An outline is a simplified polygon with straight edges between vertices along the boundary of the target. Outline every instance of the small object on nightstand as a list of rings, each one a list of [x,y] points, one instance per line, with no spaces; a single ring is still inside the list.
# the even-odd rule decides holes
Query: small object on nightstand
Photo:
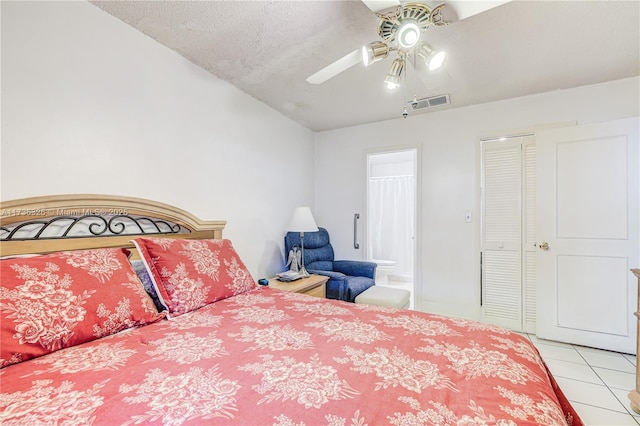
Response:
[[[269,284],[269,280],[264,278],[258,280],[258,284],[262,285],[263,286],[267,286]]]
[[[303,278],[303,275],[299,272],[290,271],[286,271],[276,275],[276,278],[281,281],[285,282],[289,282],[297,280]]]

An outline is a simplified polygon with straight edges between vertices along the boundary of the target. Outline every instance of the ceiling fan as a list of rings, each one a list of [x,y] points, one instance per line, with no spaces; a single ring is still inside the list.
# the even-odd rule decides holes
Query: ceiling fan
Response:
[[[429,27],[449,25],[450,21],[446,20],[443,14],[443,10],[447,9],[447,13],[453,13],[458,21],[505,3],[510,0],[449,0],[434,7],[427,3],[416,1],[402,3],[398,0],[362,0],[365,5],[378,16],[378,33],[383,41],[375,41],[346,55],[307,78],[307,82],[314,84],[321,84],[361,62],[366,66],[385,58],[393,51],[397,52],[398,57],[392,62],[391,68],[384,81],[388,89],[394,89],[400,86],[403,72],[410,57],[414,61],[419,58],[424,61],[428,68],[432,70],[439,68],[445,59],[445,52],[435,49],[425,41],[423,35]]]

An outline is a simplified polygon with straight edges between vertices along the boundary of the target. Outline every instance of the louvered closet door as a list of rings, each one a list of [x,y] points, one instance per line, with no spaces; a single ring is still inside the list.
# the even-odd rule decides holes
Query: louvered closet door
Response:
[[[522,331],[536,333],[536,306],[537,302],[536,295],[536,235],[536,148],[534,136],[527,136],[522,138],[523,166],[523,239],[522,243],[523,259],[523,320]]]
[[[535,249],[535,148],[533,136],[506,139],[502,141],[483,141],[482,146],[482,261],[483,321],[521,331],[535,332]]]

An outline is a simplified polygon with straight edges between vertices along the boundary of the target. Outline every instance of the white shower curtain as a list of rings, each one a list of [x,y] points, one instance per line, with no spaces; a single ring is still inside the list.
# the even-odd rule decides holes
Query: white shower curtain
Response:
[[[369,231],[370,256],[374,259],[387,260],[392,260],[396,262],[395,274],[412,276],[414,269],[413,259],[414,245],[415,176],[394,176],[392,177],[375,177],[369,179],[369,218],[370,222]]]

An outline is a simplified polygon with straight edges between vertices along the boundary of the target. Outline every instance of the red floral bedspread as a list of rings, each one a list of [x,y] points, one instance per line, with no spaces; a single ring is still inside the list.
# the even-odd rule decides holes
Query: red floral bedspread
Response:
[[[332,301],[266,288],[259,288],[206,306],[194,312],[59,351],[1,369],[0,423],[4,425],[67,424],[73,425],[196,424],[282,425],[475,424],[519,424],[552,425],[581,423],[547,371],[535,348],[522,336],[490,325],[415,312]]]

